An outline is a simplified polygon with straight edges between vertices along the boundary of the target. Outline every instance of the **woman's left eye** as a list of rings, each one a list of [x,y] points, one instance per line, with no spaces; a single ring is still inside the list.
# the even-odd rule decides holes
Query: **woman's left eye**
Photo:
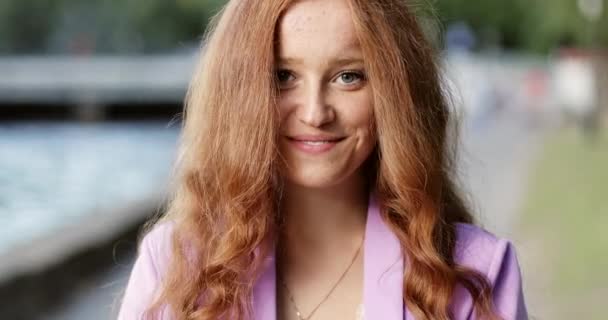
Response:
[[[349,71],[341,73],[338,77],[338,79],[342,81],[342,83],[347,84],[345,85],[350,85],[358,82],[364,80],[364,76],[362,73],[358,72],[350,71]]]
[[[290,80],[291,77],[293,77],[289,70],[282,69],[278,69],[276,73],[277,80],[281,83],[284,83]]]

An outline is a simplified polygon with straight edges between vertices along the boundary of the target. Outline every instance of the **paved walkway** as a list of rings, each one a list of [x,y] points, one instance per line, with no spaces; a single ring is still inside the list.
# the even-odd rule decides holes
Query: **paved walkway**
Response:
[[[498,235],[515,240],[517,225],[522,204],[526,192],[527,180],[541,145],[544,132],[540,128],[532,126],[529,119],[523,114],[510,111],[503,111],[487,118],[483,124],[472,123],[465,131],[460,156],[460,171],[462,179],[465,183],[465,189],[471,197],[473,209],[480,224],[490,231]]]

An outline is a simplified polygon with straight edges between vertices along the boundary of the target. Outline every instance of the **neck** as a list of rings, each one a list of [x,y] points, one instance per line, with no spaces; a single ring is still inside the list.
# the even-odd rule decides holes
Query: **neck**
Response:
[[[291,259],[307,259],[313,256],[331,256],[338,252],[353,252],[360,244],[364,234],[368,207],[369,191],[363,178],[355,177],[339,185],[326,188],[310,188],[287,184],[281,204],[281,213],[284,217],[281,239],[281,247],[286,250]]]

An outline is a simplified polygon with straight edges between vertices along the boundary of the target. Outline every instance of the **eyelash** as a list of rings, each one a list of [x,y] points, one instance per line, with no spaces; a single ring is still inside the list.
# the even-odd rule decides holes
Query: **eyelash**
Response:
[[[357,77],[359,81],[348,84],[344,84],[348,86],[349,86],[353,84],[361,82],[366,80],[366,76],[365,76],[364,72],[357,70],[346,70],[341,72],[336,76],[336,80],[345,75],[353,75]],[[288,76],[293,76],[293,74],[291,70],[287,69],[278,69],[276,73],[278,79],[280,73],[286,72],[290,75]],[[280,79],[279,81],[279,85],[281,83]]]
[[[354,75],[359,78],[359,81],[364,81],[365,79],[365,75],[363,72],[355,70],[348,70],[339,74],[338,77],[339,78],[346,74]]]

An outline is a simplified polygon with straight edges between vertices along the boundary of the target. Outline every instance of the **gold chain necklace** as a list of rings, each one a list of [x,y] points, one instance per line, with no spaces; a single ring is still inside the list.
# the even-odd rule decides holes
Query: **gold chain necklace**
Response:
[[[289,299],[299,320],[308,320],[312,317],[322,304],[326,301],[341,282],[344,278],[354,263],[359,254],[360,251],[363,244],[363,240],[362,240],[353,257],[347,268],[344,271],[339,278],[331,288],[329,291],[317,305],[313,309],[308,316],[303,316],[301,312],[297,306],[295,300],[284,279],[281,276],[281,283],[285,289],[287,293]]]

